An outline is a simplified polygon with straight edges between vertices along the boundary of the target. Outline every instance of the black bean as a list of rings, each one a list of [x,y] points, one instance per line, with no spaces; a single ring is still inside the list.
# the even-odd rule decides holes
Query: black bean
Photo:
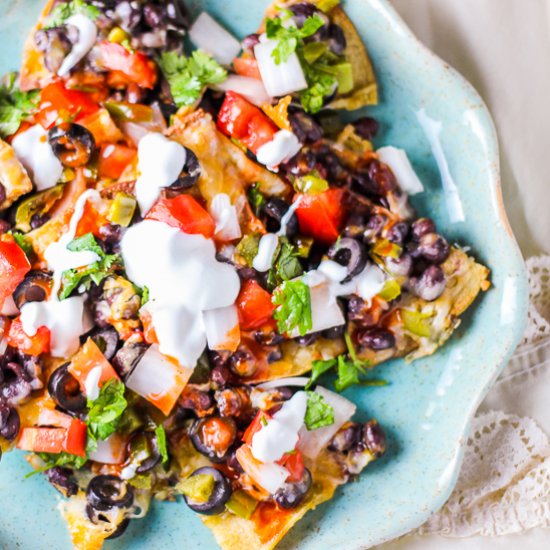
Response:
[[[441,264],[447,259],[450,253],[450,246],[444,238],[436,233],[427,233],[421,237],[418,247],[419,254],[427,260],[436,264]]]
[[[392,242],[396,244],[400,245],[404,243],[408,235],[409,231],[409,224],[403,221],[395,223],[391,226],[387,233],[387,239]]]
[[[147,345],[139,343],[125,343],[116,353],[113,358],[112,363],[113,366],[119,375],[123,378],[127,377],[133,370],[147,349]]]
[[[74,478],[72,469],[56,466],[45,471],[48,481],[58,489],[64,496],[69,497],[78,493],[78,486]]]
[[[50,220],[50,218],[49,214],[45,213],[46,214],[36,214],[38,213],[31,215],[30,223],[31,229],[36,229],[40,227]]]
[[[330,339],[336,339],[342,337],[343,337],[344,334],[346,329],[345,325],[343,325],[339,326],[333,327],[329,329],[323,330],[321,334],[322,334],[323,338]]]
[[[418,241],[425,235],[429,233],[434,233],[436,229],[435,224],[430,218],[419,218],[412,223],[411,228],[411,235],[414,241]]]
[[[3,373],[2,375],[3,381],[0,385],[0,402],[13,406],[17,406],[28,398],[33,390],[32,381],[29,375],[22,365],[13,361],[10,361],[2,367]]]
[[[4,185],[0,182],[0,204],[4,202],[6,198],[6,190]]]
[[[243,345],[241,345],[231,356],[229,359],[229,369],[235,374],[241,377],[249,377],[253,375],[257,368],[257,364],[256,359],[250,350]]]
[[[154,29],[160,26],[163,22],[163,20],[166,15],[165,11],[162,6],[151,4],[145,4],[143,8],[143,16],[145,21],[150,27]]]
[[[311,333],[303,336],[299,336],[294,339],[299,345],[304,346],[309,346],[315,342],[320,337],[320,333]]]
[[[9,441],[13,441],[18,435],[20,427],[20,420],[19,415],[16,409],[4,404],[0,404],[0,436]]]
[[[374,214],[368,219],[366,227],[365,237],[370,240],[376,239],[381,233],[387,223],[387,219],[384,215],[380,214]]]
[[[411,256],[407,253],[403,253],[399,258],[395,259],[396,258],[386,257],[385,259],[385,263],[388,270],[392,275],[397,276],[407,276],[411,274],[413,266],[413,261]]]
[[[242,46],[243,50],[253,50],[256,45],[260,43],[259,36],[257,33],[253,33],[246,36],[245,37],[242,41]]]
[[[287,174],[298,177],[306,175],[316,168],[317,163],[317,159],[314,153],[308,150],[302,150],[290,160],[282,164],[281,166]]]
[[[336,55],[340,56],[343,55],[347,44],[346,40],[345,35],[342,29],[339,25],[333,23],[328,26],[328,42],[329,50]]]
[[[442,294],[446,287],[446,278],[442,269],[438,266],[432,265],[425,270],[419,279],[411,279],[409,283],[411,286],[414,293],[421,298],[427,301],[432,301],[438,298]]]
[[[231,374],[229,370],[226,366],[220,365],[221,366],[216,366],[212,369],[211,374],[211,379],[214,386],[218,388],[222,388],[226,386],[229,381]]]
[[[288,116],[292,130],[302,144],[303,143],[314,142],[320,139],[323,135],[323,131],[320,125],[312,117],[301,110],[295,109],[291,109]]]
[[[301,480],[297,482],[286,482],[273,496],[274,501],[282,508],[287,509],[292,509],[297,507],[301,503],[311,487],[312,483],[312,479],[311,474],[307,468],[305,468],[303,476]]]
[[[356,446],[361,437],[362,425],[355,423],[350,423],[350,424],[340,429],[335,435],[328,446],[329,450],[337,452],[345,452]]]
[[[379,129],[379,125],[378,121],[373,118],[369,117],[363,117],[358,119],[352,123],[355,129],[355,132],[361,137],[369,141],[373,139],[377,133]]]
[[[378,458],[385,454],[387,447],[387,443],[385,431],[383,429],[376,420],[371,420],[363,425],[361,442],[372,454]]]
[[[377,351],[394,348],[395,344],[395,336],[389,331],[381,329],[368,329],[370,330],[363,331],[359,333],[357,339],[360,344],[373,350]]]

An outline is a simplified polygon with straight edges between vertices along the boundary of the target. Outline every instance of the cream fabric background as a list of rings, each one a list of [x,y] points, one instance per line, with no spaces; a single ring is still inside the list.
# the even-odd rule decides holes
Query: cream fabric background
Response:
[[[550,250],[550,0],[393,0],[393,4],[421,41],[465,76],[482,95],[494,117],[500,141],[503,195],[510,220],[525,258]],[[439,536],[410,536],[379,546],[376,550],[518,550],[545,550],[550,548],[550,529],[533,529],[522,534],[497,537],[446,538]],[[493,388],[480,410],[496,409],[531,417],[550,434],[550,371],[534,383],[511,385],[501,384]]]

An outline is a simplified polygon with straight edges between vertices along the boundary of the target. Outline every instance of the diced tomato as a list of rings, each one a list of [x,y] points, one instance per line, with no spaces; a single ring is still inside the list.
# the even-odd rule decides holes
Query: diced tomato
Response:
[[[46,130],[55,125],[58,120],[73,120],[78,121],[96,112],[101,107],[85,92],[67,89],[62,80],[57,80],[46,86],[42,91],[38,112],[34,117]]]
[[[79,237],[88,233],[91,233],[99,237],[99,229],[107,223],[107,219],[97,211],[95,207],[88,201],[85,204],[82,215],[77,225],[75,236]]]
[[[67,433],[67,429],[62,428],[25,427],[21,432],[16,447],[22,450],[37,452],[55,453],[55,454],[63,452]]]
[[[5,299],[13,293],[17,287],[23,280],[25,276],[31,267],[26,255],[17,243],[11,238],[4,240],[0,240],[0,308],[4,303]]]
[[[233,92],[229,91],[226,95],[218,116],[218,126],[221,131],[227,135],[238,140],[254,153],[263,145],[272,140],[275,134],[279,129],[259,108],[253,105],[237,94]]]
[[[119,179],[126,167],[135,160],[137,153],[136,149],[134,148],[119,144],[115,145],[110,144],[102,146],[99,156],[99,177],[106,178]]]
[[[242,441],[246,443],[247,445],[251,445],[254,434],[258,432],[264,424],[264,423],[269,421],[272,417],[264,411],[259,411],[251,423],[245,431],[242,437]]]
[[[305,235],[310,236],[325,244],[332,244],[339,237],[339,229],[342,223],[344,215],[344,211],[342,203],[343,194],[343,190],[337,188],[333,188],[318,194],[301,194],[295,199],[300,201],[296,211],[301,233]]]
[[[115,123],[107,110],[103,108],[83,118],[79,119],[78,123],[85,127],[92,133],[96,145],[100,146],[104,144],[115,143],[124,139],[124,135]]]
[[[99,378],[99,385],[100,387],[107,381],[113,378],[119,379],[116,372],[92,339],[90,337],[80,349],[73,357],[68,369],[71,374],[77,379],[82,389],[85,390],[85,386],[87,378],[92,369],[99,367],[101,368],[101,374]]]
[[[251,280],[246,280],[242,285],[236,303],[238,309],[240,325],[241,329],[246,330],[259,328],[271,319],[275,307],[272,301],[272,295],[261,287],[257,281]]]
[[[122,73],[129,83],[133,83],[143,88],[153,89],[157,81],[157,73],[155,63],[147,56],[141,52],[130,52],[125,47],[120,44],[107,41],[100,42],[101,62],[103,67],[108,70]]]
[[[146,215],[146,219],[149,219],[163,222],[170,226],[175,227],[188,234],[201,234],[207,238],[211,238],[215,231],[215,222],[208,212],[190,195],[183,194],[172,198],[160,198]]]
[[[240,75],[261,80],[261,75],[258,66],[257,60],[252,57],[240,57],[233,60],[233,66],[236,73]]]
[[[286,468],[290,473],[288,481],[297,482],[301,480],[303,476],[304,472],[304,463],[302,454],[298,450],[294,450],[294,452],[290,453],[286,453],[277,463]]]
[[[73,418],[71,423],[67,431],[65,440],[63,446],[63,450],[70,454],[83,457],[86,456],[87,426],[85,422],[77,418]]]
[[[31,336],[27,335],[24,330],[19,316],[17,318],[12,321],[8,335],[8,344],[13,347],[18,349],[28,355],[37,356],[50,351],[50,331],[46,326],[39,327],[35,335]]]

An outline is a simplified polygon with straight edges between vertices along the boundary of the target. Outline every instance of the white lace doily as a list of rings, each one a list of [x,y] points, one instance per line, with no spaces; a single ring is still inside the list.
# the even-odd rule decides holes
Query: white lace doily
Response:
[[[550,527],[550,439],[533,418],[496,410],[489,410],[477,414],[472,425],[472,434],[468,440],[462,469],[455,490],[443,508],[418,529],[417,534],[437,534],[453,537],[480,535],[491,536],[512,534],[536,527]],[[499,397],[516,395],[519,401],[523,389],[527,400],[534,383],[541,385],[541,374],[550,377],[550,256],[538,256],[527,260],[530,291],[530,302],[527,326],[523,340],[495,386]],[[550,398],[542,397],[540,409],[548,415]],[[493,407],[499,399],[488,400]],[[550,386],[546,385],[546,395],[550,390]]]

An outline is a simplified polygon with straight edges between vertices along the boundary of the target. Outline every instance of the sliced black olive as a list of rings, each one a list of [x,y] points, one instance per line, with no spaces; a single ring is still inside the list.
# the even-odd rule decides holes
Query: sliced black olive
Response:
[[[101,328],[95,330],[89,335],[96,344],[108,361],[112,359],[116,353],[119,342],[119,337],[117,332],[113,327],[110,326]]]
[[[40,270],[33,270],[28,273],[13,293],[13,297],[16,304],[19,309],[27,302],[38,302],[46,300],[51,288],[52,279],[50,274],[48,272]]]
[[[182,495],[186,503],[194,512],[206,515],[216,515],[222,513],[225,509],[225,505],[231,496],[232,492],[231,484],[226,476],[218,470],[212,467],[202,467],[193,472],[190,477],[201,475],[211,475],[214,479],[214,487],[207,501],[205,502],[199,502],[192,500],[188,495]]]
[[[364,269],[367,261],[367,251],[364,245],[356,239],[345,237],[337,241],[328,251],[328,257],[340,264],[346,266],[348,274],[342,282],[347,282]]]
[[[225,460],[229,451],[236,439],[237,431],[235,421],[231,418],[216,416],[209,416],[197,420],[193,425],[190,432],[191,440],[197,451],[206,456],[214,462],[221,462]]]
[[[106,536],[106,540],[112,540],[118,538],[124,534],[130,522],[130,518],[125,518],[117,527],[115,531],[107,537]]]
[[[65,166],[75,168],[83,166],[88,162],[95,148],[95,141],[91,132],[84,127],[78,124],[66,122],[52,128],[48,134],[48,139],[55,155]]]
[[[266,229],[271,232],[276,232],[280,230],[281,226],[281,220],[288,210],[290,206],[282,199],[275,197],[270,197],[262,207],[262,213],[265,220]],[[287,231],[287,236],[291,237],[298,232],[298,221],[296,216],[294,213],[288,221],[286,225]]]
[[[180,175],[177,180],[165,189],[165,195],[170,198],[179,195],[196,184],[201,173],[201,167],[198,158],[192,150],[185,148],[186,154],[186,158],[184,166]]]
[[[161,456],[156,438],[154,433],[149,431],[145,431],[141,432],[135,432],[130,439],[127,446],[128,454],[131,462],[135,460],[139,460],[139,465],[136,469],[136,473],[143,474],[153,469],[161,460]],[[146,458],[140,458],[144,456]]]
[[[51,375],[48,382],[48,391],[58,406],[65,410],[72,412],[79,412],[85,409],[87,402],[85,395],[81,391],[79,383],[73,375],[68,370],[68,363],[56,369]]]
[[[106,511],[115,508],[130,508],[134,500],[134,496],[132,487],[118,477],[113,475],[100,475],[93,478],[90,482],[86,490],[87,500],[91,507],[99,511]]]
[[[0,405],[0,436],[9,441],[13,441],[18,435],[20,427],[20,420],[18,412],[15,408],[5,405]]]
[[[283,508],[288,509],[296,508],[300,504],[311,487],[312,483],[312,479],[310,471],[305,467],[303,475],[301,480],[297,482],[286,482],[273,496],[273,498],[278,505]]]

